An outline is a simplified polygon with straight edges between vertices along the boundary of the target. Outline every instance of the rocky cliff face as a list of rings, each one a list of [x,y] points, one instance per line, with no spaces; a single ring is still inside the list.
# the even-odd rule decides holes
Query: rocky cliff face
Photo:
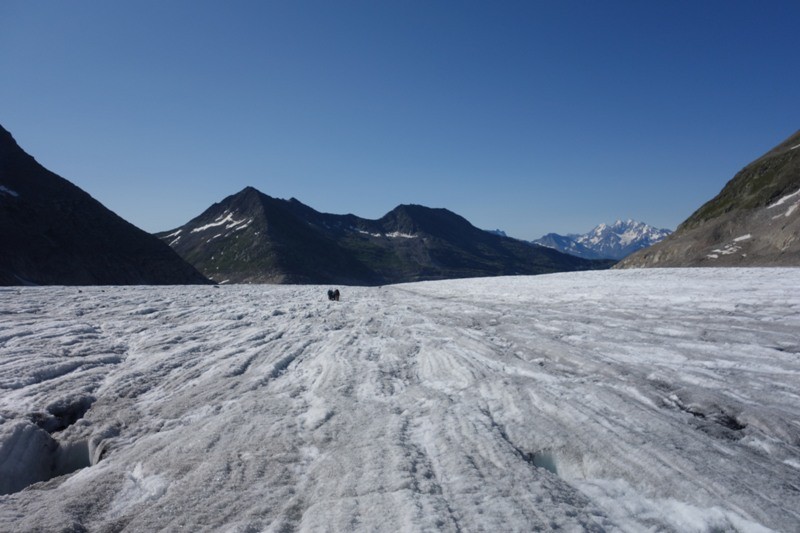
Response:
[[[619,263],[618,268],[647,267],[735,266],[800,266],[800,130],[784,142],[740,171],[714,199],[710,200],[679,226],[675,233],[660,243],[632,255]]]
[[[0,126],[0,256],[0,285],[98,285],[209,283],[207,279],[158,239],[123,220],[76,186],[44,168],[18,146],[9,132]]]

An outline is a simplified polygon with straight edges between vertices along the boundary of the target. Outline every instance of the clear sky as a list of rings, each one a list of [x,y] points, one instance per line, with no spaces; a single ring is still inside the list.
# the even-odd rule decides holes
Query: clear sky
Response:
[[[531,240],[549,232],[586,232],[598,223],[630,218],[673,229],[746,165],[800,128],[799,1],[546,1],[211,1],[0,0],[0,123],[43,165],[78,185],[122,217],[150,232],[179,227],[214,203],[250,184],[270,196],[298,199],[320,211],[378,218],[402,202],[454,210],[480,228],[505,230],[511,236]]]

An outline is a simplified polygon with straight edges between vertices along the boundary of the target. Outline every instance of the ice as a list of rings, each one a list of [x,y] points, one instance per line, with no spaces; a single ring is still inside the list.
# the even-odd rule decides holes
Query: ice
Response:
[[[156,474],[148,475],[144,474],[144,468],[142,463],[137,463],[132,472],[126,474],[122,489],[117,493],[109,511],[109,515],[114,516],[124,516],[128,511],[144,504],[151,504],[164,496],[168,487],[167,482],[160,476]]]
[[[17,531],[435,531],[797,531],[800,527],[800,292],[800,269],[711,269],[626,270],[404,284],[379,288],[341,287],[341,302],[327,301],[327,286],[51,287],[0,289],[0,489],[0,530]]]

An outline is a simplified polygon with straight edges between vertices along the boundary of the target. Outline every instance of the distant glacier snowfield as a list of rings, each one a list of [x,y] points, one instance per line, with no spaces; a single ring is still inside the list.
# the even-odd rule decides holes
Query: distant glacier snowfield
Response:
[[[341,302],[329,302],[321,286],[124,287],[1,288],[0,301],[0,531],[231,531],[558,531],[795,532],[800,525],[800,269],[668,269],[610,271],[417,283],[373,288],[341,287]]]

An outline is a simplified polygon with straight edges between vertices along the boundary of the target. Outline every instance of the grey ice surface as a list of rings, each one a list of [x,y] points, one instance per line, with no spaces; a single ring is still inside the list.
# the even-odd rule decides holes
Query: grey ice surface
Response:
[[[325,287],[295,286],[2,288],[0,301],[0,531],[680,531],[799,531],[800,519],[800,269],[674,269],[613,271],[421,283],[372,288],[341,287],[342,300],[328,302]]]

